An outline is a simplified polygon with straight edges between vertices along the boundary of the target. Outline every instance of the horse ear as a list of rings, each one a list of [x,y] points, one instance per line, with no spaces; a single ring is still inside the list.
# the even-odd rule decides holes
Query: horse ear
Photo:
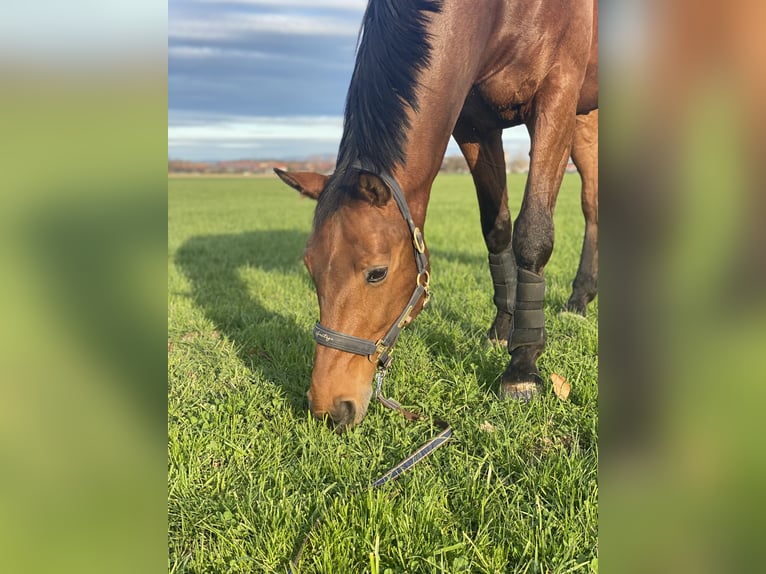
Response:
[[[391,198],[391,192],[387,185],[377,176],[371,173],[361,172],[359,182],[359,190],[365,198],[369,199],[371,204],[378,207],[385,205]]]
[[[328,176],[311,172],[287,172],[278,168],[274,168],[274,172],[278,175],[281,180],[291,187],[295,189],[303,195],[316,200],[324,189],[329,178]]]

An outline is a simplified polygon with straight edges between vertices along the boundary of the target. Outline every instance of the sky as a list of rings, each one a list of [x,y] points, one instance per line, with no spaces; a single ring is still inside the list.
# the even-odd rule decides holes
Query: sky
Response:
[[[353,69],[357,38],[366,0],[168,0],[168,156],[173,159],[210,160],[254,158],[285,159],[319,155],[335,155],[340,141],[345,96]],[[506,130],[504,137],[506,151],[512,156],[528,153],[529,145],[525,127]],[[451,139],[447,155],[460,153]]]

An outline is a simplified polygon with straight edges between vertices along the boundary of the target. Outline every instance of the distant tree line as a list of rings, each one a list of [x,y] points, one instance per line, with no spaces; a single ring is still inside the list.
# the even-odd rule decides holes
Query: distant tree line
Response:
[[[335,160],[328,158],[309,158],[304,160],[250,160],[204,161],[191,161],[176,159],[168,159],[168,173],[177,174],[239,174],[248,175],[271,174],[274,167],[291,171],[312,171],[329,174],[335,169]],[[460,155],[450,155],[443,159],[440,171],[446,173],[469,173],[468,167],[464,158]],[[506,171],[510,173],[527,173],[529,163],[527,155],[518,155],[513,158],[506,157]]]

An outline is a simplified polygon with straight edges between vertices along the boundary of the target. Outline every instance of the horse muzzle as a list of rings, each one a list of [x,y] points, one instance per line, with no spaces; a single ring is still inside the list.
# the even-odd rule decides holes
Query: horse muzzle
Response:
[[[325,420],[329,427],[334,429],[339,432],[349,429],[363,420],[366,414],[370,401],[372,393],[371,387],[358,397],[342,396],[334,399],[325,406],[317,401],[312,399],[312,392],[309,390],[309,409],[314,417],[321,420]]]

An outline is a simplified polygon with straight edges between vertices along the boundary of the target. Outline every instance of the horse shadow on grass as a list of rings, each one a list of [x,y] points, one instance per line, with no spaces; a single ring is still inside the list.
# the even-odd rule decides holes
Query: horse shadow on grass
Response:
[[[194,236],[183,243],[176,252],[175,263],[189,282],[193,301],[220,333],[232,341],[239,359],[244,366],[281,388],[295,415],[303,416],[308,408],[306,392],[310,380],[314,343],[310,328],[299,324],[290,316],[270,310],[264,295],[255,295],[252,282],[243,278],[242,271],[251,268],[275,274],[299,275],[306,284],[306,290],[314,295],[310,278],[303,268],[302,255],[309,232],[287,229],[275,230],[260,230],[244,233]],[[460,341],[451,333],[429,328],[419,330],[426,344],[437,354],[452,354]],[[439,259],[453,261],[472,266],[485,264],[480,257],[458,251],[435,250],[433,254],[437,267]],[[442,314],[468,336],[478,328],[460,309],[442,308]],[[306,361],[286,359],[284,350],[288,346],[296,347]],[[284,296],[276,292],[273,297]]]
[[[311,374],[311,350],[313,346],[311,331],[287,315],[271,310],[262,295],[254,295],[254,285],[243,278],[242,272],[250,268],[279,274],[300,275],[310,286],[310,279],[303,269],[302,256],[308,233],[296,230],[263,230],[244,233],[201,236],[192,237],[180,246],[175,257],[175,263],[189,281],[193,300],[219,332],[234,343],[239,360],[248,368],[282,389],[296,416],[304,416],[308,406],[305,394]],[[290,360],[284,351],[289,348],[306,358],[305,362]],[[275,292],[274,297],[285,296]]]

